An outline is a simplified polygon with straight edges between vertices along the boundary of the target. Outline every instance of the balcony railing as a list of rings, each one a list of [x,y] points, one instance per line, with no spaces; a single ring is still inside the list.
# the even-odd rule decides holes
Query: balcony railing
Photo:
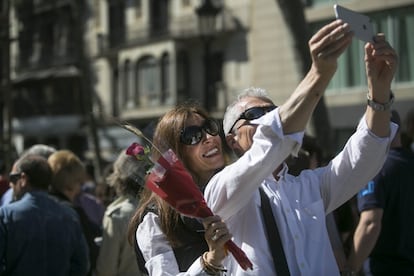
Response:
[[[195,14],[171,20],[168,26],[161,28],[154,29],[147,25],[138,26],[124,30],[115,29],[111,30],[111,34],[117,34],[119,35],[103,34],[101,33],[97,34],[98,51],[100,55],[104,54],[111,49],[113,49],[124,46],[148,43],[167,37],[173,39],[185,39],[201,36],[198,27],[198,22]],[[227,32],[235,30],[239,27],[235,21],[233,16],[228,12],[222,12],[217,18],[217,32]],[[121,37],[120,34],[125,33]]]

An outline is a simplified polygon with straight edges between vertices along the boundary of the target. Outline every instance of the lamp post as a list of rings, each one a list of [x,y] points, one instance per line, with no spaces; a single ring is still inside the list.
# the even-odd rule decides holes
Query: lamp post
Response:
[[[211,43],[215,35],[216,27],[216,17],[223,7],[212,4],[212,0],[202,0],[201,5],[196,9],[196,13],[198,17],[198,27],[203,44],[204,50],[204,85],[203,102],[207,111],[210,111],[215,103],[216,95],[213,95],[214,90],[211,87],[211,61],[210,57],[211,47]]]

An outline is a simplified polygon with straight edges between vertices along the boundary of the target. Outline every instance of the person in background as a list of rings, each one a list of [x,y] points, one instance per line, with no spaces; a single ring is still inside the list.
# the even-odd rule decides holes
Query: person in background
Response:
[[[20,157],[22,157],[29,154],[38,155],[43,157],[47,159],[50,155],[51,154],[57,150],[53,147],[45,144],[34,144],[23,152]],[[5,205],[13,201],[13,191],[11,187],[4,193],[5,194],[1,197],[0,206],[1,206]]]
[[[79,221],[71,209],[57,202],[48,195],[48,190],[52,177],[51,169],[46,160],[42,156],[27,154],[16,161],[9,176],[10,183],[14,193],[15,201],[0,208],[0,275],[68,275],[79,276],[86,275],[89,268],[89,259],[87,245]]]
[[[0,198],[2,197],[4,193],[8,190],[9,186],[9,182],[7,178],[6,166],[0,158]]]
[[[360,212],[360,219],[354,234],[353,245],[349,258],[349,262],[354,271],[360,271],[365,260],[369,257],[368,261],[369,270],[372,275],[414,275],[414,223],[412,219],[414,215],[414,209],[412,203],[414,195],[414,153],[407,149],[402,147],[400,128],[391,144],[391,148],[386,161],[380,172],[358,193],[358,205]],[[393,109],[391,120],[401,127],[401,122],[398,112]]]
[[[126,154],[126,149],[119,154],[113,165],[113,171],[107,178],[108,185],[112,187],[116,190],[117,197],[107,208],[103,220],[103,235],[96,267],[96,276],[137,276],[141,275],[137,265],[134,248],[128,243],[127,232],[129,222],[138,205],[138,196],[144,184],[144,178],[146,173],[145,168],[141,165],[142,163],[135,158]]]
[[[402,137],[401,136],[402,142],[402,146],[407,148],[414,152],[414,108],[411,108],[406,115],[405,119],[404,120],[405,131],[401,133]]]
[[[106,207],[102,201],[97,197],[96,192],[96,185],[95,181],[93,164],[91,162],[87,162],[85,168],[86,169],[85,180],[82,184],[81,191],[75,198],[74,204],[82,208],[88,217],[91,222],[94,223],[96,228],[101,228],[102,221]]]
[[[38,155],[43,157],[47,159],[52,153],[56,152],[56,148],[53,147],[45,144],[34,144],[22,153],[22,156],[30,154]]]
[[[96,187],[96,195],[106,208],[111,203],[115,200],[116,196],[116,192],[114,188],[114,187],[109,186],[107,181],[106,180],[108,176],[112,174],[113,170],[113,162],[111,162],[104,167],[101,179],[97,184]]]
[[[88,192],[86,192],[81,189],[80,193],[75,197],[74,204],[79,207],[82,208],[85,213],[90,221],[96,226],[94,227],[100,228],[104,214],[106,208],[102,201],[95,195]]]
[[[9,182],[7,179],[8,188],[9,187],[4,193],[1,197],[0,202],[0,207],[8,204],[12,202],[13,200],[13,189],[10,187]]]
[[[51,183],[50,194],[62,203],[74,209],[78,215],[89,249],[89,257],[91,265],[90,270],[88,275],[92,275],[95,269],[99,248],[94,239],[102,235],[101,229],[89,219],[82,207],[75,204],[75,199],[81,191],[81,186],[84,181],[86,172],[84,165],[76,154],[69,150],[58,150],[49,156],[48,162],[52,170],[53,177]]]

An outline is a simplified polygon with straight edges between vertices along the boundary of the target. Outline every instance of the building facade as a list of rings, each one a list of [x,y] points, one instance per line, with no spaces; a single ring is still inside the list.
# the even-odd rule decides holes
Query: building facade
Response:
[[[21,148],[37,142],[51,143],[63,147],[73,147],[82,152],[87,151],[91,141],[85,138],[95,130],[88,127],[92,121],[96,126],[96,134],[105,158],[112,158],[114,152],[133,139],[116,124],[120,121],[127,121],[150,133],[159,117],[176,104],[189,100],[199,101],[217,118],[222,118],[226,106],[236,93],[249,86],[265,87],[276,103],[281,103],[291,94],[302,78],[301,61],[296,52],[293,39],[277,0],[232,0],[210,1],[220,8],[215,18],[214,30],[206,34],[199,24],[197,10],[204,1],[193,0],[103,0],[67,1],[28,0],[15,2],[13,9],[13,33],[16,39],[12,46],[12,73],[14,112],[13,129]],[[337,3],[368,15],[372,18],[377,31],[384,32],[400,55],[400,66],[393,87],[396,98],[395,106],[403,117],[414,104],[414,51],[413,27],[414,23],[414,0],[357,0]],[[354,128],[366,105],[366,84],[364,72],[362,43],[355,41],[349,51],[341,58],[337,74],[326,92],[325,100],[337,147]],[[304,1],[304,14],[310,28],[309,35],[323,23],[335,19],[331,1],[325,0]]]
[[[17,151],[19,152],[32,145],[38,143],[48,144],[60,148],[70,148],[78,154],[86,150],[84,130],[88,99],[83,87],[83,63],[85,59],[82,55],[81,36],[77,34],[82,32],[81,14],[80,10],[85,8],[77,1],[45,1],[38,0],[34,1],[11,1],[10,28],[10,34],[11,38],[10,51],[11,62],[10,67],[10,74],[12,85],[10,93],[12,98],[10,108],[12,117],[13,139]]]

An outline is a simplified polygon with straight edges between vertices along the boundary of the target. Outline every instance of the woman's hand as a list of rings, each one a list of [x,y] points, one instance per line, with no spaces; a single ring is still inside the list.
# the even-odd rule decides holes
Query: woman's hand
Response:
[[[221,266],[222,261],[223,261],[227,254],[224,246],[227,241],[231,239],[232,235],[230,234],[228,229],[226,225],[219,216],[212,216],[206,218],[202,220],[202,222],[206,231],[204,236],[207,243],[209,247],[209,252],[207,252],[205,261],[215,266]]]

